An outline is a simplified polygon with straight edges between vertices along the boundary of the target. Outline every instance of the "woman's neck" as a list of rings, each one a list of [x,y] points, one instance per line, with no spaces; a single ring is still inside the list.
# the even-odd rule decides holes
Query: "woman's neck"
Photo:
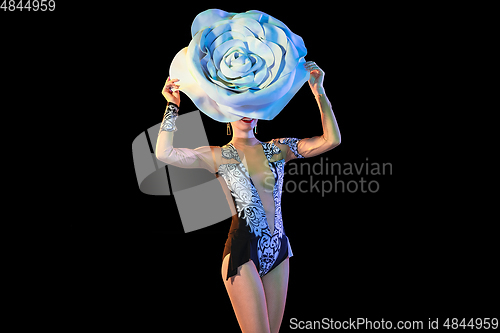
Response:
[[[235,132],[233,135],[231,142],[235,145],[242,146],[253,146],[261,142],[257,139],[256,139],[252,131],[249,132],[239,133],[239,135]]]

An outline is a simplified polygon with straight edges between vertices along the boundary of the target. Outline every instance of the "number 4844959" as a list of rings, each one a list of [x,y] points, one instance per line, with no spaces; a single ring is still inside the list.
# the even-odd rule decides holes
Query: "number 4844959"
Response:
[[[29,11],[54,11],[56,5],[54,0],[28,0],[23,4],[22,0],[17,1],[17,4],[15,0],[4,0],[1,5],[0,8],[6,11],[24,11],[22,10]]]

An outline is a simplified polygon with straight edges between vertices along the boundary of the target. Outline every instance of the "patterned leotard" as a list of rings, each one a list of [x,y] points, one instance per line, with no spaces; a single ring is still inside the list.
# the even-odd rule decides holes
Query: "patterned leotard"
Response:
[[[230,253],[227,275],[226,279],[237,274],[237,268],[252,259],[261,277],[268,273],[288,257],[293,256],[288,239],[284,231],[281,210],[281,197],[283,182],[285,159],[271,161],[273,155],[282,153],[280,149],[275,143],[286,144],[298,159],[304,157],[297,152],[297,138],[284,138],[261,143],[275,180],[273,189],[274,209],[274,223],[273,234],[270,230],[263,205],[258,192],[248,172],[242,162],[235,147],[231,144],[221,147],[222,161],[218,169],[218,174],[222,176],[230,191],[237,214],[233,216],[230,230],[223,254],[223,259]],[[237,161],[234,163],[223,163],[229,160]]]

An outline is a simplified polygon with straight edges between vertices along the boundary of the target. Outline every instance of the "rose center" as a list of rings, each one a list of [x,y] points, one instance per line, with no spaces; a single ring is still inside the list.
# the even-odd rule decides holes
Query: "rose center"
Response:
[[[237,52],[233,53],[231,61],[231,66],[235,66],[237,67],[242,66],[248,63],[250,60],[247,56],[241,53]]]

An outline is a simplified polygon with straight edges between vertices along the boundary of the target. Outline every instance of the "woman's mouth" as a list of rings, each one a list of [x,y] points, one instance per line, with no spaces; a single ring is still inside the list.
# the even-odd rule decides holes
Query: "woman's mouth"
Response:
[[[245,117],[241,119],[241,120],[246,123],[250,123],[255,119]]]

